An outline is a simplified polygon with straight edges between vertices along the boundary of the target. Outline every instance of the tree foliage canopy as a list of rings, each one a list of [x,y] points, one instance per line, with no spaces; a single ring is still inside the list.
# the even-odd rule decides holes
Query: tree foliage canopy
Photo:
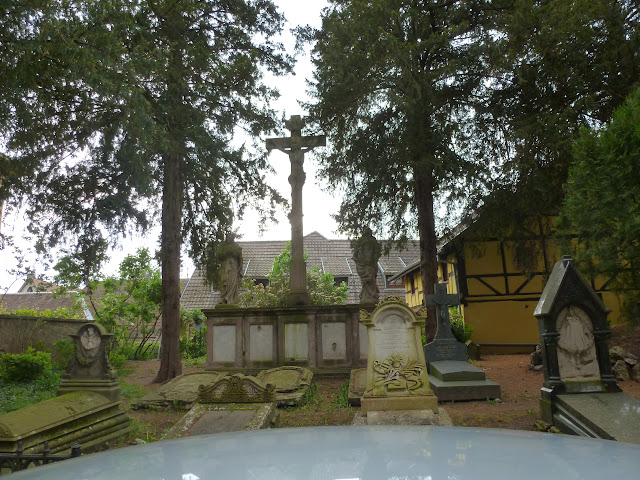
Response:
[[[567,194],[563,205],[561,219],[562,232],[569,236],[577,235],[579,242],[572,242],[572,254],[579,263],[581,268],[592,275],[601,274],[613,278],[610,287],[623,291],[629,318],[637,322],[639,318],[638,303],[640,299],[640,203],[637,196],[640,191],[640,87],[614,113],[611,121],[601,130],[583,129],[579,139],[574,146],[575,163],[570,170]]]
[[[254,284],[252,279],[248,278],[243,282],[244,291],[240,296],[240,305],[248,307],[281,306],[287,305],[287,296],[289,292],[291,253],[291,243],[287,242],[284,250],[275,258],[268,276],[269,283],[266,287],[261,284]],[[345,281],[336,286],[332,273],[321,273],[317,266],[311,271],[307,271],[307,288],[312,304],[317,305],[334,305],[343,304],[347,298],[349,289]],[[305,252],[305,261],[308,256]]]
[[[572,158],[572,146],[582,128],[597,128],[609,121],[614,110],[637,85],[640,77],[640,6],[637,1],[619,0],[522,0],[505,3],[506,7],[497,19],[500,36],[496,38],[490,101],[492,119],[490,128],[500,140],[498,153],[505,158],[492,182],[486,190],[477,192],[470,206],[474,209],[480,200],[484,205],[484,218],[497,229],[531,215],[556,215],[561,204]]]
[[[163,348],[158,382],[180,374],[178,347],[179,325],[179,272],[181,244],[185,243],[196,262],[203,263],[215,255],[215,247],[245,205],[257,198],[256,207],[264,212],[282,199],[263,182],[262,171],[268,167],[265,154],[251,154],[243,147],[233,147],[233,133],[240,127],[253,136],[276,129],[277,121],[268,103],[278,93],[262,83],[262,66],[276,73],[292,68],[280,45],[269,40],[282,29],[283,19],[269,0],[83,0],[29,1],[5,3],[0,31],[1,71],[0,132],[6,140],[8,160],[1,163],[2,197],[25,202],[32,232],[37,235],[39,252],[46,252],[64,240],[69,240],[67,253],[83,266],[82,277],[86,280],[94,277],[105,254],[108,240],[127,232],[132,225],[145,229],[162,212],[161,264],[163,281]]]

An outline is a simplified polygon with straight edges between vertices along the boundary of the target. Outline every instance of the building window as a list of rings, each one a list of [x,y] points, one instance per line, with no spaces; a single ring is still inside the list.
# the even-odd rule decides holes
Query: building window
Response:
[[[448,282],[449,276],[448,268],[448,264],[446,263],[440,263],[441,270],[442,274],[442,282],[444,283]]]
[[[344,282],[347,286],[348,284],[348,277],[341,276],[339,277],[334,277],[334,284],[335,286],[339,286]]]
[[[414,294],[416,293],[415,280],[414,276],[413,275],[410,277],[411,293]]]
[[[269,279],[265,278],[255,278],[253,281],[256,286],[260,284],[261,285],[265,288],[269,285]]]

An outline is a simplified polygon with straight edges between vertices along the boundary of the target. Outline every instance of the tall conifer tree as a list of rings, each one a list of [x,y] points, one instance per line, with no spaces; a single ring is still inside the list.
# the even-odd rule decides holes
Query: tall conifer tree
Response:
[[[261,171],[268,166],[265,155],[251,155],[242,148],[231,147],[234,130],[242,127],[253,137],[276,128],[277,121],[267,102],[277,93],[260,82],[262,66],[277,73],[290,69],[290,60],[281,53],[281,46],[269,40],[282,29],[283,19],[269,0],[59,0],[4,2],[0,30],[1,67],[0,126],[9,160],[2,162],[2,197],[25,200],[32,230],[38,235],[41,252],[65,240],[85,279],[93,278],[105,255],[107,241],[127,231],[132,224],[146,229],[160,211],[162,219],[161,251],[163,332],[161,365],[156,380],[162,382],[182,373],[179,352],[179,274],[181,246],[186,243],[193,258],[203,264],[214,256],[212,249],[232,222],[233,212],[257,197],[266,211],[278,197],[263,183]]]

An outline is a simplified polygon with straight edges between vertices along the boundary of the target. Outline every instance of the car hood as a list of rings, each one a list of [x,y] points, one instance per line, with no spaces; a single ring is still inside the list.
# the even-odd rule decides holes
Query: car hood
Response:
[[[562,435],[508,430],[413,426],[360,426],[356,427],[322,427],[267,430],[198,436],[119,449],[64,461],[14,474],[12,479],[132,479],[167,479],[185,480],[224,479],[417,479],[426,480],[457,479],[531,479],[636,478],[640,469],[640,447],[636,445]]]

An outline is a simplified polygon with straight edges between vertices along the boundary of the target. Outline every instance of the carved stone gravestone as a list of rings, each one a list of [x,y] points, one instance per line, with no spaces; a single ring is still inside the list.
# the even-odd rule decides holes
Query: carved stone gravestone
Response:
[[[425,296],[425,302],[427,306],[435,306],[437,311],[437,330],[433,341],[424,346],[425,361],[429,363],[444,360],[467,361],[467,348],[465,344],[458,341],[454,336],[451,330],[448,306],[460,305],[459,296],[456,294],[447,294],[447,284],[436,284],[434,290],[435,294]]]
[[[610,331],[607,326],[606,317],[610,311],[575,266],[571,257],[564,257],[554,267],[534,313],[538,321],[543,361],[544,383],[541,393],[541,417],[547,422],[553,424],[566,433],[640,443],[640,402],[622,393],[612,374],[607,341]]]
[[[424,322],[424,316],[418,316],[398,297],[388,297],[379,304],[370,315],[366,311],[361,311],[361,322],[367,326],[369,342],[366,388],[361,403],[363,412],[398,410],[425,410],[438,411],[437,399],[430,388],[421,340],[421,326]]]
[[[118,402],[120,398],[120,389],[115,378],[115,373],[109,364],[108,359],[113,335],[107,332],[102,325],[95,323],[87,323],[80,327],[76,334],[70,335],[74,342],[75,351],[67,366],[58,390],[58,395],[79,391],[95,392],[103,395],[113,402]]]

